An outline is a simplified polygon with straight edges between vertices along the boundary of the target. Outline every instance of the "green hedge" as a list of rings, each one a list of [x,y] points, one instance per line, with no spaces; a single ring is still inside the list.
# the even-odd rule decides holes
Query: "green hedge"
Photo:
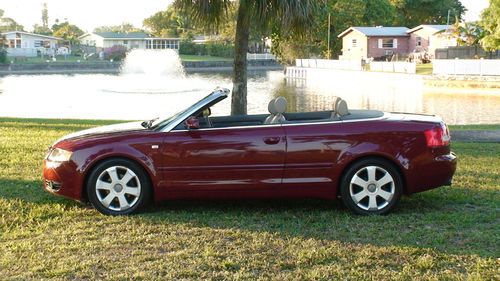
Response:
[[[185,55],[196,55],[207,56],[226,57],[231,58],[229,57],[234,57],[234,45],[225,43],[212,42],[204,44],[196,44],[191,41],[182,41],[180,44],[180,48],[179,53]]]
[[[7,63],[7,51],[4,49],[0,49],[0,63]]]

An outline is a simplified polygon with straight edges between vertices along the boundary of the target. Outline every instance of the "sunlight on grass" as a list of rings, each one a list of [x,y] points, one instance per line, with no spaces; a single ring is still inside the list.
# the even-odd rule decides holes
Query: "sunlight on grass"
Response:
[[[353,216],[337,202],[313,200],[281,201],[248,200],[242,201],[190,201],[170,202],[154,207],[139,215],[126,217],[107,217],[80,203],[50,195],[42,190],[41,162],[49,145],[64,134],[98,125],[111,124],[115,121],[20,119],[2,118],[0,122],[0,226],[0,279],[134,279],[220,279],[269,279],[284,280],[311,279],[334,280],[343,279],[384,280],[392,279],[409,280],[453,280],[460,279],[493,280],[498,277],[500,265],[499,255],[500,251],[498,209],[500,202],[500,144],[453,143],[453,148],[459,157],[459,167],[452,187],[444,187],[405,198],[391,215],[378,217]]]

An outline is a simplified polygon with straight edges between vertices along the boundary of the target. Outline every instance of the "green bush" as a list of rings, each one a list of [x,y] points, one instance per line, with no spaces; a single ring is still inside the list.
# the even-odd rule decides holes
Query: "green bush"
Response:
[[[230,44],[216,42],[212,42],[205,44],[197,44],[190,41],[185,40],[180,43],[180,48],[179,53],[183,55],[194,55],[205,56],[228,57],[234,57],[234,45]]]
[[[0,63],[7,63],[7,51],[4,49],[0,49]]]

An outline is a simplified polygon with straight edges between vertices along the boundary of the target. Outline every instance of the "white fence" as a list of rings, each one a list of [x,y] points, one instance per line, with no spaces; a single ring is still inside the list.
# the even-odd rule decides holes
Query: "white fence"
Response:
[[[63,49],[63,48],[66,49],[65,53],[60,53],[63,54],[69,54],[69,50],[67,48],[63,47],[58,50],[42,48],[7,48],[7,55],[11,57],[35,57],[39,54],[45,55],[49,55],[60,54],[59,51]]]
[[[314,59],[296,59],[296,67],[315,68],[331,69],[342,70],[362,70],[362,65],[360,60],[353,61],[349,60],[336,60]]]
[[[370,62],[370,70],[372,71],[391,72],[404,73],[415,74],[416,72],[416,63],[404,62]]]
[[[496,75],[494,76],[500,75],[500,60],[471,59],[466,60],[456,59],[448,60],[434,59],[433,62],[433,74],[442,75]]]
[[[273,54],[267,53],[247,53],[247,60],[276,60],[275,56]]]

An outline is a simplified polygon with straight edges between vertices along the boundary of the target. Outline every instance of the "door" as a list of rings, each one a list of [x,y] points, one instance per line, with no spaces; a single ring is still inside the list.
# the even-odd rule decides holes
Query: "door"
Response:
[[[290,190],[302,190],[306,192],[310,195],[316,194],[321,195],[325,191],[329,192],[334,195],[332,191],[339,179],[338,177],[340,170],[336,170],[337,160],[340,156],[350,145],[346,140],[343,134],[343,125],[340,121],[339,123],[322,123],[303,125],[284,125],[287,138],[287,155],[284,173],[282,181],[283,188]]]
[[[162,166],[160,170],[162,181],[159,187],[166,191],[245,190],[262,190],[278,187],[281,183],[285,159],[286,140],[283,128],[279,125],[269,125],[232,128],[212,128],[193,130],[172,131],[166,134],[161,150],[162,156]]]

